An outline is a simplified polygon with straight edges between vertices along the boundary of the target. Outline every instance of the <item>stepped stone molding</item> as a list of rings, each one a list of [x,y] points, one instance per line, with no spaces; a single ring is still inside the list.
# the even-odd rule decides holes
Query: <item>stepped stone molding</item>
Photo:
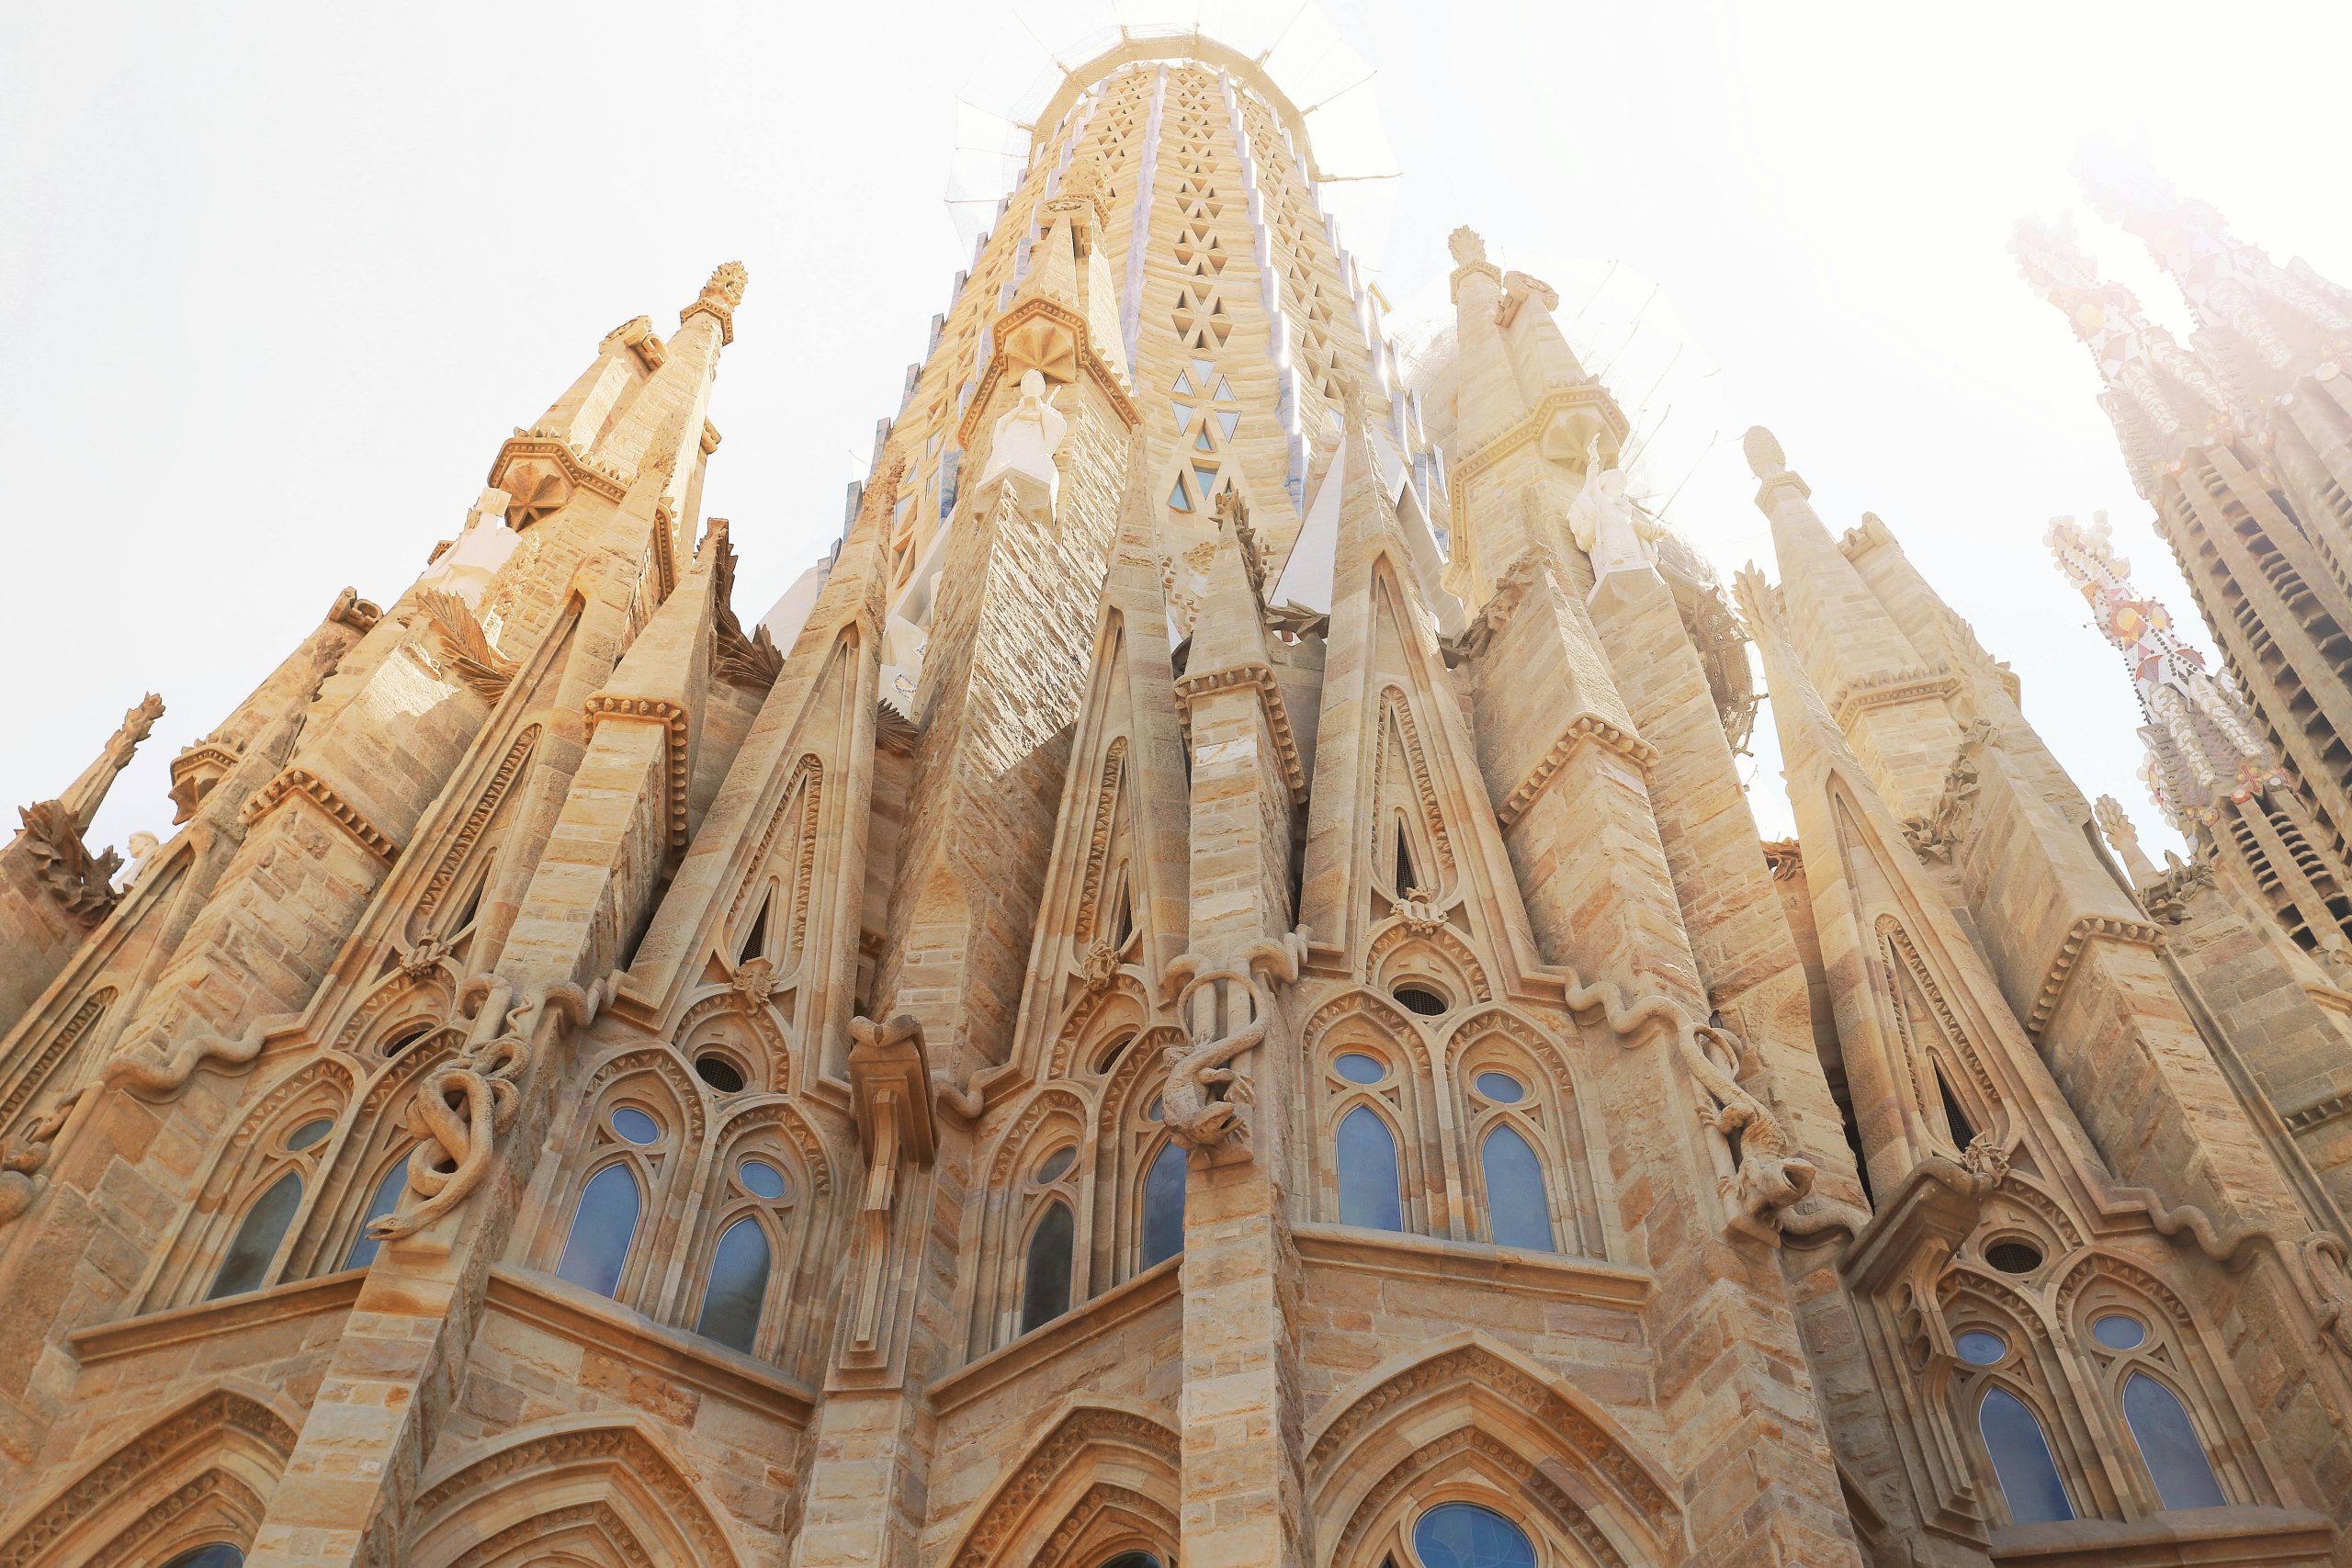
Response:
[[[1192,705],[1202,695],[1227,690],[1253,690],[1258,693],[1276,750],[1285,784],[1295,805],[1306,799],[1307,780],[1279,682],[1269,665],[1255,663],[1182,677],[1174,683],[1178,715],[1186,744],[1192,743]]]
[[[330,784],[311,770],[298,766],[287,769],[254,795],[241,810],[241,819],[249,829],[289,798],[307,800],[348,837],[388,867],[396,862],[401,850],[396,840],[368,821],[365,815],[343,798]]]
[[[2109,941],[2156,950],[2162,948],[2165,939],[2160,926],[2104,916],[2084,916],[2074,922],[2064,936],[2024,1022],[2028,1034],[2038,1041],[2056,1010],[2084,952],[2093,941]]]
[[[688,808],[690,715],[684,705],[666,699],[624,696],[602,694],[588,698],[585,707],[588,738],[591,741],[603,723],[615,720],[658,723],[664,728],[667,739],[665,765],[662,774],[663,788],[662,809],[666,847],[673,859],[683,856],[685,848]]]
[[[1596,715],[1587,714],[1575,718],[1520,784],[1515,786],[1497,811],[1498,823],[1507,829],[1531,807],[1579,745],[1592,743],[1612,751],[1646,776],[1658,761],[1659,750],[1632,732]]]

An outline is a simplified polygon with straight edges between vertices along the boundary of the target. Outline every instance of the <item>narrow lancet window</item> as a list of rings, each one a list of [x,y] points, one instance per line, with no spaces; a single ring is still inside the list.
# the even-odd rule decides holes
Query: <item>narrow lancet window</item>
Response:
[[[747,1217],[736,1221],[722,1235],[715,1252],[708,1282],[696,1327],[696,1334],[748,1354],[753,1350],[770,1275],[771,1248],[763,1229],[756,1220]]]
[[[1395,1136],[1385,1121],[1367,1107],[1358,1106],[1340,1120],[1336,1137],[1341,1224],[1395,1231],[1404,1230],[1398,1156]]]
[[[1057,1200],[1049,1204],[1031,1236],[1025,1259],[1020,1329],[1023,1334],[1063,1315],[1069,1309],[1071,1295],[1071,1268],[1074,1247],[1074,1216],[1069,1205]]]
[[[616,1294],[641,1209],[642,1198],[636,1177],[625,1165],[614,1164],[597,1172],[584,1187],[557,1269],[558,1277],[607,1297]]]
[[[300,1173],[288,1170],[256,1199],[239,1225],[206,1299],[212,1300],[244,1293],[262,1287],[302,1197],[302,1182]]]
[[[1486,1188],[1491,1239],[1498,1246],[1545,1251],[1555,1250],[1555,1243],[1542,1164],[1534,1150],[1522,1134],[1509,1124],[1499,1124],[1487,1134],[1481,1145],[1481,1168]]]
[[[1148,1269],[1183,1250],[1183,1226],[1187,1160],[1185,1148],[1171,1138],[1162,1146],[1149,1168],[1143,1188],[1139,1269]]]
[[[2147,1374],[2134,1371],[2126,1381],[2121,1400],[2124,1414],[2165,1509],[2188,1509],[2224,1506],[2227,1501],[2186,1408],[2171,1390]]]
[[[2005,1389],[1996,1386],[1986,1389],[1980,1405],[1980,1430],[2013,1522],[2020,1524],[2064,1521],[2075,1517],[2040,1421],[2029,1406]]]
[[[359,1223],[359,1232],[345,1259],[345,1269],[365,1268],[371,1264],[380,1247],[378,1239],[366,1233],[375,1221],[394,1212],[406,1184],[408,1162],[403,1158],[395,1161],[380,1180]]]

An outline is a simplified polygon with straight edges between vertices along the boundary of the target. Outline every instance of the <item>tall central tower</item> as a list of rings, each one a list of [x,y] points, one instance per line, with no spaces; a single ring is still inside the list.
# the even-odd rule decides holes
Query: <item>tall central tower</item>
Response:
[[[1267,63],[1196,35],[1121,39],[1050,94],[1019,174],[887,428],[829,572],[748,632],[733,606],[733,530],[700,513],[715,383],[748,279],[722,266],[663,338],[645,316],[616,328],[544,415],[501,444],[463,525],[381,608],[354,593],[173,772],[180,829],[129,874],[83,841],[97,801],[161,709],[152,697],[0,858],[0,1568],[1714,1568],[2350,1561],[2352,1004],[2276,920],[2335,909],[2312,877],[2250,920],[2234,880],[2113,862],[1999,665],[1872,515],[1836,536],[1769,432],[1747,440],[1782,581],[1742,573],[1737,601],[1626,488],[1626,416],[1563,335],[1551,287],[1451,235],[1453,332],[1404,386],[1321,193],[1308,117]],[[1769,671],[1799,837],[1760,842],[1734,758],[1755,710],[1748,638]],[[2221,777],[2199,723],[2252,727],[2177,664],[2149,712],[2199,788]],[[2137,605],[2098,538],[2065,536],[2107,607]]]

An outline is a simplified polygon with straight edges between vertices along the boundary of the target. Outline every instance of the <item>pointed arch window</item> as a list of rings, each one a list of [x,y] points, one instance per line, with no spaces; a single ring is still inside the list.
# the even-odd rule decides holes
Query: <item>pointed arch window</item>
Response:
[[[215,1300],[247,1292],[262,1288],[301,1200],[304,1186],[300,1171],[288,1170],[266,1189],[251,1205],[234,1235],[205,1299]]]
[[[1945,1074],[1940,1062],[1932,1066],[1940,1097],[1948,1131],[1954,1147],[1966,1151],[1977,1136],[1977,1133]]]
[[[1066,1314],[1070,1309],[1075,1217],[1068,1202],[1057,1198],[1047,1205],[1032,1233],[1024,1258],[1020,1332],[1024,1334]]]
[[[182,1552],[170,1559],[164,1568],[243,1568],[247,1560],[244,1551],[234,1545],[224,1542],[214,1542],[197,1547]]]
[[[748,1215],[733,1223],[722,1235],[715,1253],[695,1333],[749,1355],[753,1349],[768,1285],[773,1251],[761,1222]]]
[[[359,1223],[358,1233],[344,1260],[344,1269],[366,1268],[371,1264],[380,1247],[379,1241],[367,1233],[375,1221],[394,1212],[406,1184],[408,1160],[406,1156],[394,1161],[380,1179]]]
[[[1498,1246],[1542,1251],[1555,1251],[1555,1244],[1543,1165],[1532,1145],[1516,1128],[1506,1122],[1495,1124],[1480,1145],[1480,1166],[1487,1196],[1490,1238]]]
[[[1147,1269],[1183,1251],[1183,1232],[1187,1160],[1186,1149],[1171,1137],[1163,1145],[1148,1168],[1143,1187],[1139,1269]]]
[[[614,1296],[617,1289],[642,1208],[642,1194],[634,1173],[625,1165],[616,1163],[595,1173],[583,1187],[556,1272],[559,1277],[605,1296]]]
[[[2123,1414],[2165,1509],[2188,1509],[2224,1506],[2228,1502],[2185,1405],[2170,1389],[2147,1373],[2134,1371],[2125,1381],[2121,1396]]]
[[[2039,1418],[2024,1402],[1998,1384],[1985,1388],[1979,1405],[1979,1428],[2012,1520],[2018,1524],[2058,1522],[2076,1517]]]
[[[1430,1508],[1413,1525],[1412,1548],[1419,1568],[1537,1568],[1538,1560],[1532,1541],[1521,1528],[1495,1510],[1473,1503],[1447,1502]]]
[[[1404,1230],[1399,1160],[1396,1137],[1385,1121],[1368,1107],[1360,1105],[1341,1118],[1335,1137],[1341,1224],[1395,1231]]]

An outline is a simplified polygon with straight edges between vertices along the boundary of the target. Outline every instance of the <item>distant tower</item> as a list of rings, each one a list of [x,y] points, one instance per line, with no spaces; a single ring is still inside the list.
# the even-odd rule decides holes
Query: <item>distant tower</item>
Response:
[[[2141,773],[2159,810],[2200,855],[2217,858],[2245,895],[2272,914],[2300,946],[2319,953],[2327,938],[2352,939],[2352,877],[2313,825],[2242,699],[2205,671],[2202,656],[2176,635],[2165,607],[2136,592],[2129,578],[2129,562],[2114,553],[2103,513],[2086,529],[2064,517],[2052,521],[2045,540],[2064,574],[2086,599],[2097,629],[2123,654],[2145,722],[2140,733],[2148,756]]]
[[[2149,321],[2127,289],[2101,280],[2066,227],[2020,222],[2013,246],[2029,282],[2064,312],[2097,360],[2134,484],[2147,500],[2224,660],[2311,822],[2315,840],[2337,865],[2352,853],[2352,299],[2298,259],[2283,268],[2233,236],[2211,207],[2181,198],[2143,164],[2109,147],[2086,149],[2081,168],[2096,206],[2140,236],[2187,298],[2199,326],[2187,348]]]

